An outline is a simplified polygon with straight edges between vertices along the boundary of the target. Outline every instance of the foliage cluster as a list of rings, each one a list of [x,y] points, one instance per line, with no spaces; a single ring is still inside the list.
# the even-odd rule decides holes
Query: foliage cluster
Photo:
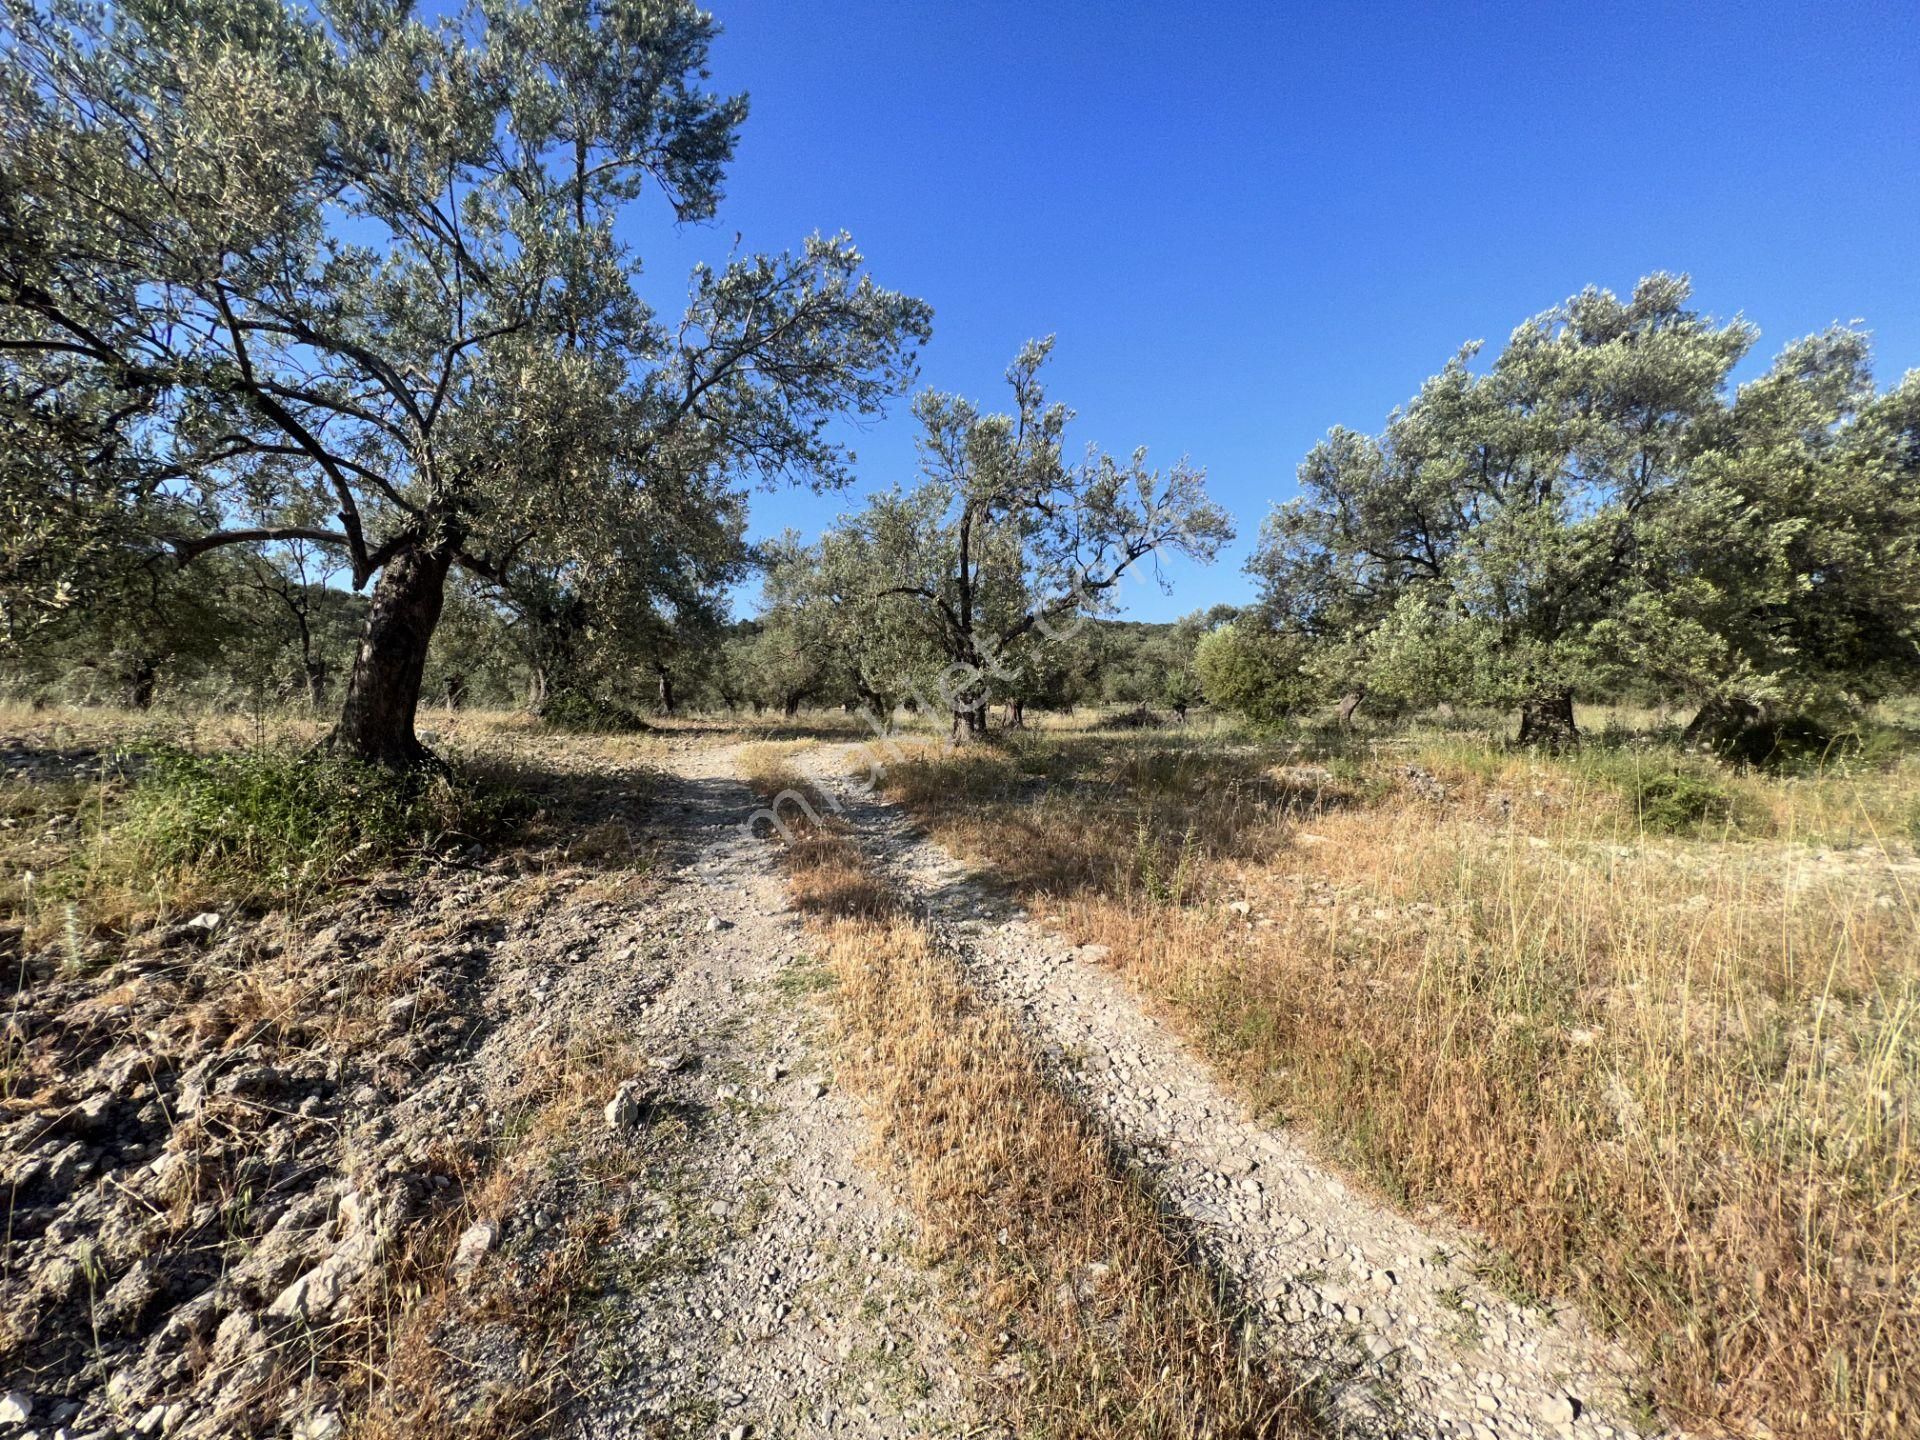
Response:
[[[1523,739],[1561,745],[1573,736],[1572,700],[1630,692],[1697,706],[1696,741],[1756,760],[1795,743],[1790,716],[1842,717],[1920,677],[1920,372],[1876,392],[1865,333],[1843,326],[1788,345],[1761,377],[1735,388],[1731,376],[1758,336],[1744,319],[1719,325],[1691,308],[1688,281],[1664,273],[1643,279],[1627,299],[1593,288],[1522,324],[1488,365],[1468,344],[1372,437],[1338,427],[1300,465],[1301,497],[1271,514],[1249,567],[1261,584],[1260,624],[1299,647],[1292,665],[1304,697],[1356,692],[1416,706],[1447,702],[1521,709]]]
[[[870,416],[909,384],[931,314],[923,303],[876,285],[848,237],[814,235],[786,254],[737,254],[691,274],[684,313],[661,318],[642,296],[630,220],[644,199],[685,223],[715,215],[747,103],[707,85],[714,19],[684,0],[489,0],[430,15],[404,3],[265,0],[12,0],[1,11],[0,131],[8,158],[0,200],[0,513],[21,524],[0,558],[7,640],[16,650],[83,600],[229,549],[277,557],[296,545],[327,552],[354,588],[375,587],[334,736],[345,753],[394,765],[420,758],[411,722],[452,573],[480,592],[548,694],[587,685],[708,614],[743,562],[741,486],[753,482],[844,483],[848,456],[826,429],[834,416]]]
[[[632,711],[589,692],[570,689],[545,704],[540,717],[543,724],[552,728],[583,734],[630,732],[646,728],[644,720]]]
[[[1091,448],[1079,464],[1067,460],[1065,434],[1073,414],[1046,394],[1041,378],[1052,341],[1027,344],[1006,372],[1013,408],[990,414],[965,397],[929,392],[919,396],[921,475],[916,485],[883,491],[809,547],[791,537],[773,551],[750,665],[778,673],[784,707],[821,692],[846,692],[883,717],[904,701],[950,716],[957,731],[984,733],[988,705],[1005,702],[1010,726],[1020,726],[1027,705],[1064,705],[1087,695],[1096,653],[1089,623],[1112,609],[1114,590],[1127,576],[1172,554],[1209,562],[1233,533],[1229,518],[1207,497],[1203,473],[1183,460],[1164,471],[1149,467],[1142,449],[1123,459]],[[1162,699],[1183,710],[1196,695],[1183,654],[1166,654]]]

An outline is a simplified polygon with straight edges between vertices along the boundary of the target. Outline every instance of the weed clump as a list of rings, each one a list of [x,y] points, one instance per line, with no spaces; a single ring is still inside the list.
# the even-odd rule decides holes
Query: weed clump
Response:
[[[512,790],[504,784],[459,770],[394,771],[341,758],[272,751],[208,755],[165,747],[148,753],[123,804],[103,811],[88,850],[76,858],[94,884],[118,882],[153,888],[163,907],[217,898],[277,904],[310,896],[366,868],[463,839],[485,838],[498,832],[521,808]]]
[[[540,720],[545,728],[581,734],[639,733],[650,728],[640,716],[626,707],[578,691],[569,691],[549,700],[540,711]]]
[[[1626,820],[1641,833],[1677,836],[1693,836],[1765,825],[1744,801],[1731,777],[1715,766],[1633,750],[1594,747],[1571,764],[1575,772],[1619,793]]]
[[[1687,834],[1708,825],[1725,825],[1734,819],[1734,796],[1721,784],[1710,777],[1678,769],[1635,772],[1626,789],[1640,823],[1646,830],[1668,834]]]

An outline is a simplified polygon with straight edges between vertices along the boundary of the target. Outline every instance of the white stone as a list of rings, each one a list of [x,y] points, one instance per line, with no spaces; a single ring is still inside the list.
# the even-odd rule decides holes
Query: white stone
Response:
[[[274,1317],[316,1320],[326,1317],[337,1308],[353,1284],[384,1255],[384,1242],[371,1232],[361,1231],[349,1238],[322,1263],[287,1286],[268,1307],[268,1313]]]
[[[480,1221],[468,1227],[458,1238],[450,1268],[456,1277],[464,1277],[472,1273],[494,1246],[499,1236],[499,1226],[494,1221]]]
[[[644,1106],[644,1093],[637,1081],[629,1080],[621,1084],[605,1108],[605,1117],[608,1127],[616,1131],[624,1131],[632,1128],[640,1120]]]
[[[1538,1414],[1543,1422],[1556,1427],[1570,1426],[1578,1416],[1578,1406],[1569,1396],[1556,1394],[1549,1397],[1541,1403]]]

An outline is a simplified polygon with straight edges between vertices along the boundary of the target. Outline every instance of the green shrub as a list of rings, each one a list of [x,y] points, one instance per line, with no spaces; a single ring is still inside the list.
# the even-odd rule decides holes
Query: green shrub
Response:
[[[1726,825],[1734,818],[1734,796],[1718,781],[1697,773],[1676,769],[1638,772],[1627,792],[1641,826],[1648,831],[1672,834],[1685,834],[1707,825]]]
[[[104,816],[95,843],[94,863],[111,872],[148,881],[164,893],[191,876],[190,891],[224,893],[232,898],[278,901],[299,898],[374,866],[453,841],[495,834],[516,812],[519,804],[510,788],[455,769],[399,773],[342,759],[272,751],[211,755],[164,749],[149,753],[124,804]]]
[[[622,706],[579,691],[567,691],[548,700],[539,713],[542,723],[549,728],[583,734],[599,734],[643,731],[649,728],[644,720],[634,712]]]
[[[1833,751],[1834,756],[1859,769],[1882,771],[1893,769],[1916,751],[1915,735],[1911,731],[1889,724],[1865,721],[1839,736]]]
[[[1302,638],[1237,624],[1225,626],[1201,638],[1195,650],[1193,668],[1207,703],[1215,709],[1237,715],[1261,726],[1279,726],[1314,698],[1314,683],[1304,670],[1308,647]]]
[[[1682,835],[1735,825],[1742,817],[1742,798],[1728,777],[1716,767],[1704,763],[1694,766],[1660,754],[1596,749],[1585,750],[1572,764],[1581,772],[1621,793],[1638,827],[1650,833]]]

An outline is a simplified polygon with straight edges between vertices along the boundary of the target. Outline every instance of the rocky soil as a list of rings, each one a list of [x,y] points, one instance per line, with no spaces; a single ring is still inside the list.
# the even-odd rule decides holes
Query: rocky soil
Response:
[[[7,1007],[0,1168],[10,1205],[0,1262],[0,1435],[50,1437],[518,1433],[566,1428],[584,1436],[940,1433],[974,1424],[923,1277],[906,1256],[897,1207],[861,1170],[856,1128],[812,1047],[801,959],[768,852],[737,828],[752,806],[721,753],[699,744],[668,756],[667,778],[619,770],[568,778],[564,843],[439,859],[300,917],[206,914],[105,948],[24,957]]]

